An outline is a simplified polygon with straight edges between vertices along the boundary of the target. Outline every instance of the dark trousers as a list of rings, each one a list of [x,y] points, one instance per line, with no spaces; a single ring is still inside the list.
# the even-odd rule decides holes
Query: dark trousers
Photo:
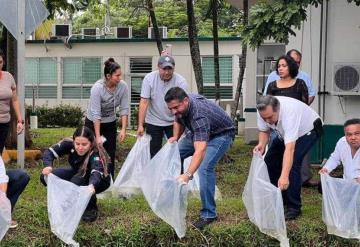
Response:
[[[17,169],[15,170],[7,170],[6,173],[9,178],[7,192],[6,191],[7,196],[11,203],[11,208],[13,212],[13,210],[18,199],[21,194],[22,193],[29,182],[30,181],[30,177],[29,176],[24,170]]]
[[[301,210],[301,193],[302,179],[301,174],[302,162],[304,157],[320,137],[315,130],[313,130],[305,135],[301,137],[296,141],[294,154],[292,167],[290,171],[289,178],[289,186],[287,190],[282,192],[284,205],[290,208],[297,210]],[[285,148],[284,142],[280,138],[276,136],[272,141],[272,143],[267,152],[265,158],[265,162],[267,166],[271,183],[277,187],[278,185],[278,180],[281,174],[283,157]]]
[[[64,180],[69,181],[79,186],[85,186],[89,185],[89,175],[81,176],[77,175],[77,171],[72,168],[59,168],[53,170],[52,173],[58,177]],[[95,189],[96,194],[100,193],[106,190],[110,185],[110,176],[106,176],[108,177],[102,179],[99,185],[96,186]],[[91,198],[86,209],[86,210],[97,209],[97,201],[95,193]],[[42,174],[41,173],[40,179],[42,183],[46,186],[47,185],[44,179],[44,175]]]
[[[150,150],[151,158],[153,158],[156,154],[162,147],[162,143],[164,134],[169,138],[173,136],[173,125],[167,126],[157,126],[149,124],[147,124],[145,125],[146,129],[146,133],[150,135],[151,137],[150,146]]]
[[[106,138],[106,142],[102,143],[105,149],[109,155],[111,159],[111,163],[109,164],[108,165],[108,169],[109,175],[110,173],[113,179],[114,177],[115,158],[116,146],[116,140],[117,134],[116,125],[116,121],[108,123],[101,123],[100,126],[100,134],[104,136]],[[92,121],[87,118],[85,120],[85,126],[93,130],[94,132],[94,125]]]
[[[0,123],[0,155],[2,154],[5,144],[5,142],[7,138],[10,124],[8,123]]]

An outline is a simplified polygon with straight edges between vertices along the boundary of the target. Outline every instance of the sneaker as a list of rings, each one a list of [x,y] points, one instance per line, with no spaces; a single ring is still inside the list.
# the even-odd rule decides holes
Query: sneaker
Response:
[[[96,209],[92,209],[90,210],[85,210],[84,214],[82,216],[82,220],[86,222],[93,222],[97,219],[98,215],[98,210]]]
[[[12,219],[9,227],[11,229],[17,228],[18,224],[17,221],[13,220]]]
[[[301,214],[301,210],[292,208],[288,208],[285,213],[285,219],[286,221],[293,220],[297,219]]]
[[[200,230],[202,230],[208,225],[217,220],[217,217],[213,218],[201,218],[201,216],[198,220],[193,223],[192,223],[194,227]]]

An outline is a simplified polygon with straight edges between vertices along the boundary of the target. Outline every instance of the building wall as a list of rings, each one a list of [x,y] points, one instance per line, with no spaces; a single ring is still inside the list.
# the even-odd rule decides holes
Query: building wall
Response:
[[[113,57],[122,67],[123,78],[129,85],[130,81],[130,72],[129,57],[152,57],[152,61],[153,71],[157,68],[158,53],[155,41],[129,42],[129,41],[103,42],[97,40],[93,42],[84,42],[80,43],[76,41],[71,42],[72,49],[67,48],[62,42],[50,43],[28,42],[26,45],[26,58],[37,57],[51,57],[57,59],[58,77],[58,89],[61,88],[62,82],[62,58],[75,57],[102,57],[103,62],[109,57]],[[183,76],[187,79],[191,92],[197,92],[197,89],[190,55],[189,44],[187,40],[169,40],[163,41],[163,44],[172,44],[172,53],[175,59],[176,65],[175,71]],[[231,40],[219,41],[219,53],[223,56],[231,56],[233,61],[232,67],[233,71],[232,75],[233,89],[235,89],[238,75],[238,56],[241,51],[241,42],[238,38]],[[41,105],[45,104],[51,106],[61,104],[69,104],[78,105],[85,109],[88,103],[88,99],[61,99],[59,96],[58,99],[36,99],[36,105]],[[200,50],[202,56],[213,56],[213,42],[211,41],[200,41]],[[32,99],[26,99],[26,104],[32,104]]]

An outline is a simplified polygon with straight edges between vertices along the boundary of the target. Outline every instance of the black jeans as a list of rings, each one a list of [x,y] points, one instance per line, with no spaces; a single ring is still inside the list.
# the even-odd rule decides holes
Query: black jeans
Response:
[[[29,176],[24,170],[17,169],[15,170],[7,170],[6,173],[9,178],[7,192],[6,191],[7,196],[11,203],[11,208],[13,212],[13,210],[18,199],[21,194],[22,193],[29,182],[30,181],[30,177]]]
[[[5,142],[7,138],[10,124],[8,123],[0,123],[0,155],[2,154],[5,144]]]
[[[150,135],[151,136],[150,147],[150,151],[151,157],[152,159],[161,148],[164,134],[169,138],[173,136],[173,125],[167,126],[157,126],[149,124],[144,125],[146,129],[146,133]]]
[[[117,134],[116,125],[116,121],[112,121],[114,122],[106,123],[101,123],[100,126],[100,134],[104,136],[106,140],[103,145],[105,149],[109,155],[111,159],[111,163],[109,164],[108,165],[108,169],[109,175],[110,173],[113,179],[114,177],[115,158],[116,146],[116,140]],[[92,121],[87,118],[85,120],[85,126],[93,130],[94,132],[94,125]]]
[[[69,181],[79,186],[85,186],[89,185],[89,175],[81,176],[77,175],[77,171],[72,168],[57,168],[52,171],[53,174],[60,178],[64,180]],[[110,176],[107,176],[101,180],[100,184],[95,187],[95,190],[96,194],[100,193],[106,190],[110,185]],[[91,198],[86,209],[86,210],[97,209],[97,201],[95,193]],[[47,185],[44,179],[44,175],[42,174],[41,173],[40,179],[42,183],[46,186]]]
[[[302,162],[304,157],[309,151],[319,138],[321,136],[314,130],[305,135],[301,137],[296,141],[293,162],[290,172],[289,177],[289,185],[288,189],[282,192],[284,205],[290,208],[297,210],[301,210],[301,189],[302,183],[301,174]],[[265,158],[265,162],[267,166],[271,183],[277,187],[278,185],[278,180],[281,174],[282,168],[282,164],[285,147],[284,142],[279,137],[275,137],[272,141],[272,143],[267,152]]]

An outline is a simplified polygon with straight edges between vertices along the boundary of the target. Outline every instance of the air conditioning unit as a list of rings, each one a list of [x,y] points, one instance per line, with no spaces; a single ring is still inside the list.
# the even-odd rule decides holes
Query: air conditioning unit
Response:
[[[162,39],[166,39],[167,37],[167,27],[163,26],[160,26],[159,28],[160,36]],[[151,39],[155,39],[155,35],[154,32],[153,27],[148,27],[148,38]]]
[[[98,28],[83,28],[81,29],[82,39],[99,39],[100,37],[100,29]]]
[[[132,27],[113,27],[113,29],[114,37],[120,39],[128,39],[132,38]]]
[[[332,94],[335,95],[360,95],[360,63],[339,63],[334,65],[333,83],[333,87]]]
[[[69,24],[54,24],[52,30],[52,36],[59,37],[67,37],[71,35],[72,33],[72,26]]]

